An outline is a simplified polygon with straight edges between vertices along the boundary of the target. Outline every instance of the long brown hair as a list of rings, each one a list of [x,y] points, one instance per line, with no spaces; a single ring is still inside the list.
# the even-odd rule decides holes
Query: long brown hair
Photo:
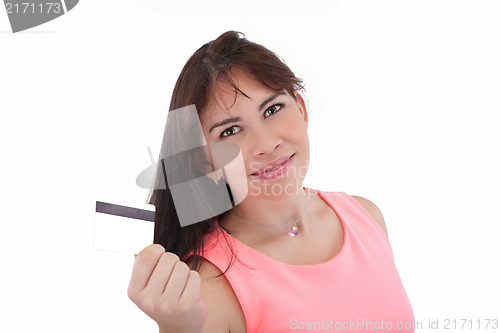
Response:
[[[181,71],[173,90],[169,112],[190,105],[195,105],[199,116],[205,111],[211,97],[218,92],[222,84],[233,88],[235,93],[242,93],[232,79],[232,70],[237,69],[245,71],[266,86],[275,91],[280,91],[284,89],[295,99],[294,91],[304,89],[302,82],[277,55],[263,46],[249,41],[243,33],[235,31],[227,31],[216,39],[200,47],[189,59]],[[162,167],[162,163],[158,163],[158,169],[156,175],[156,184],[164,183],[163,189],[158,186],[150,193],[149,202],[156,207],[154,239],[154,243],[161,244],[166,251],[174,253],[183,261],[188,261],[186,256],[191,250],[193,255],[191,269],[200,270],[205,245],[202,237],[213,230],[217,230],[219,218],[222,214],[197,223],[181,227],[175,208],[172,196]],[[165,148],[163,143],[161,150]]]

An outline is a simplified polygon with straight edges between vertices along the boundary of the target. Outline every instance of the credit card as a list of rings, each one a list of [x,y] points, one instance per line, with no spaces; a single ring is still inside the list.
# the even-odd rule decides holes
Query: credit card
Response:
[[[137,254],[143,249],[154,242],[154,226],[155,206],[150,204],[142,203],[133,203],[99,198],[96,202],[96,208],[93,241],[93,247],[97,250],[109,251],[130,254]]]

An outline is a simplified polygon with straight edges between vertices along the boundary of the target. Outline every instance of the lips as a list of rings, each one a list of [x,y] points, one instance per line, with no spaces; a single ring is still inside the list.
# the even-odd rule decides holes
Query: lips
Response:
[[[262,168],[251,174],[253,176],[257,176],[269,170],[273,169],[282,165],[291,158],[294,154],[291,154],[291,155],[283,157],[267,165]]]

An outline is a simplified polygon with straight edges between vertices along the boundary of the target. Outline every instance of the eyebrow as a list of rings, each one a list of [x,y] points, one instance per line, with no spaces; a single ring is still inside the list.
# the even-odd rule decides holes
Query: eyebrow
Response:
[[[209,130],[210,134],[215,128],[231,123],[237,122],[242,120],[242,118],[240,117],[231,117],[223,120],[214,124]],[[258,112],[261,112],[264,107],[278,97],[282,95],[286,95],[287,93],[283,91],[277,93],[272,95],[260,104],[259,109],[258,107]]]

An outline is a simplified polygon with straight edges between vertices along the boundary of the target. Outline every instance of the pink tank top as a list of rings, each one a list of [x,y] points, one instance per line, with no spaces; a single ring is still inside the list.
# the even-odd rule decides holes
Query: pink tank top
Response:
[[[357,200],[343,192],[331,192],[309,189],[316,192],[335,212],[342,224],[344,232],[344,241],[340,252],[327,262],[310,265],[293,265],[280,262],[263,254],[234,238],[221,228],[204,236],[207,244],[204,257],[224,272],[230,262],[234,261],[225,275],[239,301],[245,317],[248,333],[296,332],[301,330],[323,332],[336,329],[341,332],[377,332],[390,330],[394,332],[414,332],[414,317],[412,308],[395,265],[392,249],[386,236],[378,224]],[[228,245],[229,241],[238,259],[234,259]]]

